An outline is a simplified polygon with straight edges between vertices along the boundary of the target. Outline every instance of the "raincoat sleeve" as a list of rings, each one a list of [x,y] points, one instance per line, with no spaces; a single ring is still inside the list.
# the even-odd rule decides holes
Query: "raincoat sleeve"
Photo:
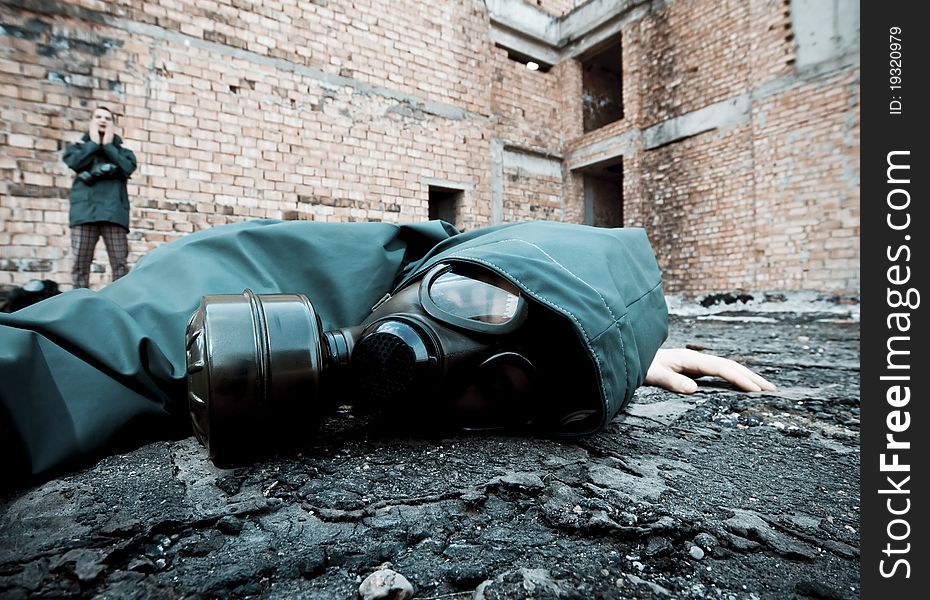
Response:
[[[109,160],[119,168],[123,176],[127,178],[133,173],[136,168],[137,164],[136,158],[133,152],[127,148],[110,143],[103,145],[104,152]]]
[[[66,165],[74,171],[78,172],[86,170],[92,166],[94,155],[101,146],[91,140],[86,142],[78,142],[67,146],[63,154],[62,158]]]

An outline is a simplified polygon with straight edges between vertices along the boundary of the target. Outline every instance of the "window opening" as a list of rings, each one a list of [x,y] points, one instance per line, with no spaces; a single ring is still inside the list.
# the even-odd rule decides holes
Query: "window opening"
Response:
[[[582,70],[583,128],[584,132],[592,131],[623,118],[622,77],[622,49],[619,39],[598,52],[582,59]]]
[[[431,185],[428,189],[429,199],[429,220],[443,220],[450,223],[458,228],[460,227],[459,216],[464,191],[450,188],[445,188]]]
[[[523,64],[527,69],[527,70],[545,73],[549,71],[552,65],[543,62],[539,59],[503,46],[499,44],[496,44],[497,47],[506,51],[508,59]]]

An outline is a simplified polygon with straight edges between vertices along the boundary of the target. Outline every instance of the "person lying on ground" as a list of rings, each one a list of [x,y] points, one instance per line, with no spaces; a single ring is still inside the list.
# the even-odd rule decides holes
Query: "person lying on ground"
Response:
[[[241,295],[246,287],[258,294],[304,294],[310,299],[323,331],[362,323],[377,305],[441,264],[481,266],[507,282],[530,307],[520,346],[533,354],[539,389],[557,414],[540,433],[568,436],[597,434],[629,403],[640,384],[657,385],[676,392],[694,393],[698,375],[718,376],[747,392],[770,391],[773,385],[732,360],[680,349],[659,350],[667,336],[667,308],[656,259],[643,229],[607,229],[551,222],[509,224],[461,233],[442,221],[413,224],[250,221],[200,231],[159,247],[143,258],[129,274],[97,292],[78,288],[11,314],[0,314],[0,443],[9,468],[35,474],[54,470],[77,460],[191,432],[185,328],[204,295]]]

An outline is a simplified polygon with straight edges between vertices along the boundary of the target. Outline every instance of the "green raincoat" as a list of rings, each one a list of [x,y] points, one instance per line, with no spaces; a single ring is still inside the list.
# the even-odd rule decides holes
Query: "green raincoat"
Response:
[[[568,360],[562,377],[576,393],[565,395],[564,402],[583,407],[584,418],[551,435],[583,435],[599,431],[627,404],[667,334],[667,313],[657,264],[643,229],[607,229],[552,222],[520,223],[458,233],[450,225],[437,221],[412,225],[255,221],[201,231],[156,249],[139,262],[131,273],[98,292],[83,289],[67,292],[11,314],[0,314],[0,441],[6,464],[21,472],[40,473],[128,444],[134,445],[176,432],[179,423],[187,427],[184,332],[188,320],[204,294],[239,294],[246,286],[256,293],[305,293],[328,328],[360,324],[379,300],[439,261],[460,260],[484,264],[515,283],[531,301],[531,309],[549,314],[553,356]]]
[[[130,207],[126,182],[137,166],[136,157],[132,151],[122,146],[122,139],[116,134],[112,143],[102,145],[91,141],[89,135],[85,132],[81,142],[70,145],[65,149],[62,159],[77,175],[91,171],[95,167],[108,163],[116,167],[112,175],[95,179],[92,183],[88,184],[78,176],[74,178],[70,198],[69,226],[95,222],[109,222],[117,224],[128,230]]]

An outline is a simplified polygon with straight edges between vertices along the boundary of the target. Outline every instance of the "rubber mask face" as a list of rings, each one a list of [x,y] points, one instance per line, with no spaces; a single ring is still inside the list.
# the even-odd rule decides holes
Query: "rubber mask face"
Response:
[[[520,403],[515,398],[528,395],[534,367],[525,357],[519,343],[519,332],[527,318],[528,304],[518,288],[494,272],[479,265],[458,262],[440,264],[432,268],[420,281],[412,283],[378,305],[364,324],[352,355],[352,366],[360,400],[376,406],[406,406],[456,421],[462,427],[496,426],[495,420],[508,422],[510,409]]]

